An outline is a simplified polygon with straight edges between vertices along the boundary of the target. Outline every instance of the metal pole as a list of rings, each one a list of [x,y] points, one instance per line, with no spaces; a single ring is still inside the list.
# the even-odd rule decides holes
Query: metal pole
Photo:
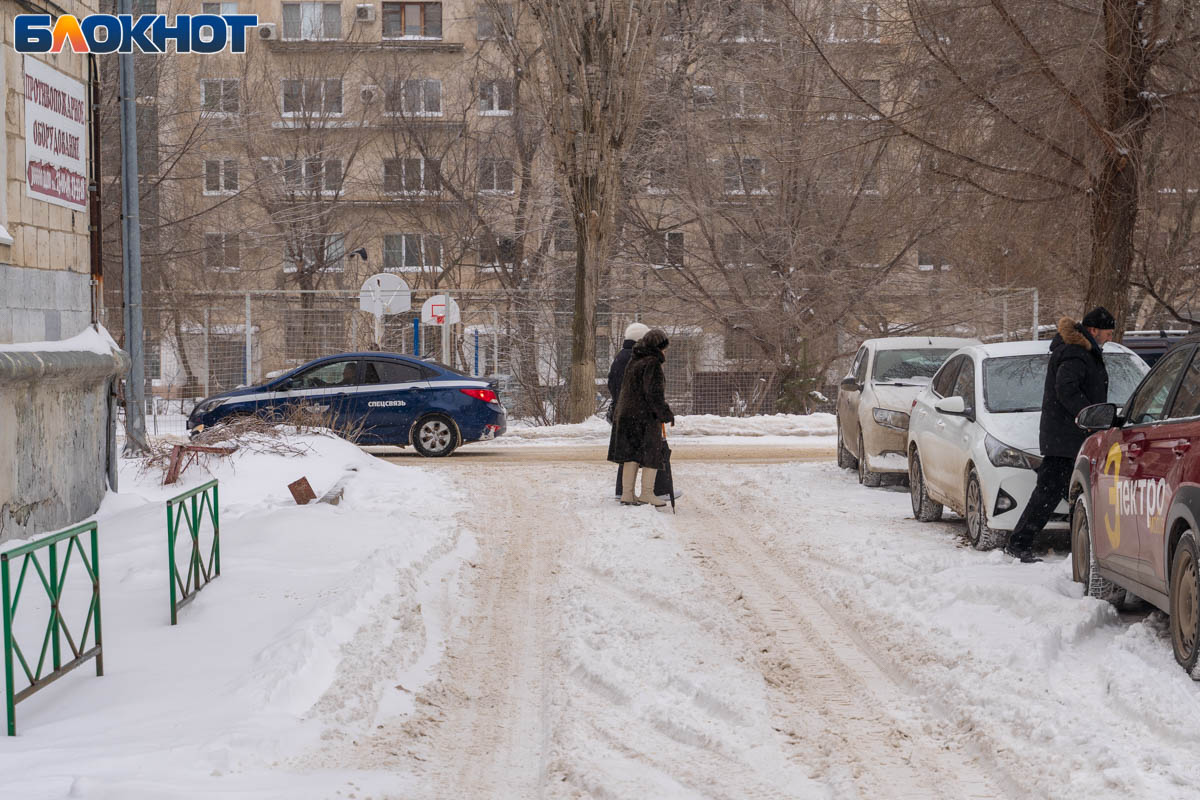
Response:
[[[452,300],[448,290],[443,295],[445,306],[445,314],[443,318],[442,333],[442,363],[448,366],[453,366],[450,362],[450,333]]]
[[[245,376],[244,383],[247,387],[253,383],[252,368],[252,349],[253,345],[252,328],[252,317],[251,298],[248,292],[245,296]]]
[[[418,358],[421,358],[420,341],[420,318],[416,316],[413,320],[413,355]]]
[[[477,377],[480,375],[480,337],[478,327],[474,331],[474,376]]]
[[[1033,288],[1033,327],[1032,340],[1037,341],[1039,337],[1039,292],[1038,288]]]
[[[209,341],[210,337],[210,309],[206,307],[204,310],[203,321],[203,341],[204,363],[204,393],[206,398],[210,395],[210,379],[211,365],[209,349],[210,345]]]
[[[126,452],[149,452],[145,429],[144,383],[145,379],[142,307],[139,196],[137,150],[136,96],[133,57],[131,53],[118,55],[122,157],[122,172],[123,252],[125,316],[125,345],[132,361],[126,396]],[[119,14],[132,14],[132,0],[118,0]]]

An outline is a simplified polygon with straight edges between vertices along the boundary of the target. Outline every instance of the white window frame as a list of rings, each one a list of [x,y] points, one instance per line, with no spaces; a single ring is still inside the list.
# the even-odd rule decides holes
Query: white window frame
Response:
[[[725,96],[727,109],[729,109],[728,117],[734,119],[766,119],[768,115],[764,111],[750,112],[747,108],[752,104],[747,102],[747,90],[752,90],[753,99],[759,108],[763,108],[763,95],[760,87],[756,84],[734,83],[726,86]],[[736,103],[733,101],[736,96]]]
[[[830,20],[826,41],[830,43],[858,43],[865,42],[876,43],[880,41],[880,31],[881,25],[879,4],[875,2],[856,2],[844,0],[833,5],[833,15]],[[838,17],[842,16],[848,19],[851,12],[862,15],[856,19],[861,23],[854,35],[838,37],[836,29]]]
[[[514,88],[512,80],[508,78],[492,78],[483,82],[490,87],[487,109],[479,108],[479,116],[497,117],[510,116],[514,113],[511,107],[507,109],[498,108],[502,101],[501,84],[506,81],[509,83],[509,99],[515,106]],[[477,102],[482,102],[482,88],[477,94]]]
[[[204,243],[204,267],[206,271],[223,273],[236,272],[240,270],[241,246],[239,234],[221,231],[205,231],[203,235]],[[226,263],[226,257],[228,253],[231,238],[238,248],[238,263],[231,265]],[[221,262],[218,266],[209,263],[209,253],[219,248],[221,255]],[[210,237],[219,237],[219,244],[210,243]]]
[[[680,230],[659,231],[662,240],[661,245],[662,260],[649,259],[650,265],[655,269],[679,269],[683,267],[686,259],[684,231]],[[680,260],[678,264],[670,263],[671,243],[672,237],[679,237],[680,255]],[[651,256],[657,255],[651,252]]]
[[[233,15],[238,13],[238,4],[236,0],[233,2],[224,1],[220,2],[203,2],[201,8],[201,14]],[[207,43],[213,41],[214,35],[211,31],[209,32],[200,32],[199,35],[200,40]],[[215,10],[211,9],[215,6]]]
[[[344,272],[346,255],[345,248],[345,233],[324,233],[326,256],[326,265],[323,274]],[[283,268],[283,272],[289,274],[295,273],[299,270],[285,248]],[[329,267],[330,253],[340,248],[341,255],[335,267]]]
[[[385,116],[398,117],[441,118],[444,114],[444,100],[442,80],[434,78],[412,78],[395,81],[398,86],[391,87],[392,91],[385,94]],[[405,85],[411,82],[419,82],[421,86],[420,94],[422,109],[417,111],[407,109],[405,101],[406,96]],[[426,89],[429,84],[437,85],[438,103],[438,111],[429,111],[424,108],[427,98]],[[400,110],[387,110],[387,100],[389,95],[399,96]]]
[[[428,234],[405,232],[395,232],[385,234],[383,245],[384,259],[383,271],[396,273],[403,272],[413,273],[423,271],[427,269],[441,269],[444,262],[444,248],[439,237],[433,234]],[[399,266],[387,266],[387,252],[395,252],[394,248],[389,248],[387,242],[388,237],[399,237],[400,243]],[[416,266],[407,265],[409,250],[410,237],[417,237],[420,244],[420,265]],[[427,256],[431,245],[435,245],[437,250],[437,263],[431,263]]]
[[[515,192],[516,178],[515,167],[512,159],[493,156],[484,156],[479,159],[479,175],[478,179],[480,187],[478,191],[482,194],[499,195],[511,195]],[[497,183],[498,165],[507,163],[509,167],[510,177],[510,188],[495,188]],[[485,163],[489,168],[491,188],[482,188]]]
[[[481,41],[493,41],[508,38],[509,34],[496,24],[499,22],[511,29],[511,33],[515,35],[515,12],[513,3],[500,3],[496,8],[482,2],[477,6],[476,15],[476,40]],[[493,31],[489,34],[481,33],[482,24],[486,18]]]
[[[240,78],[201,77],[201,117],[205,119],[227,119],[236,117],[240,112]],[[237,99],[237,110],[229,111],[224,108],[225,88],[227,84],[232,84],[234,95]],[[206,109],[208,87],[217,83],[219,95],[217,99],[218,110]]]
[[[309,116],[320,118],[343,118],[345,111],[345,89],[343,77],[335,78],[318,78],[314,79],[294,78],[280,78],[280,115],[286,119],[294,119]],[[291,82],[300,83],[300,110],[290,111],[285,110],[286,94],[285,84]],[[326,90],[327,84],[335,81],[339,84],[340,104],[342,110],[335,112],[326,110]],[[320,85],[320,110],[314,110],[309,107],[307,92],[308,86],[315,83]]]
[[[240,165],[235,157],[221,157],[204,159],[204,186],[203,195],[208,196],[227,196],[236,195],[240,188]],[[209,164],[216,164],[219,188],[214,190],[208,187]],[[228,166],[231,162],[234,166],[235,174],[235,186],[231,189],[226,186]]]
[[[427,159],[421,156],[398,156],[384,160],[384,169],[386,175],[386,166],[390,161],[398,164],[400,170],[399,179],[401,188],[393,190],[386,189],[386,176],[384,180],[384,193],[393,196],[406,196],[410,197],[427,196],[436,196],[441,194],[440,167],[440,161],[438,171],[433,174],[439,175],[439,184],[437,189],[431,189],[426,187],[426,175]],[[420,173],[419,183],[421,188],[416,190],[404,188],[408,177],[408,169],[410,162],[418,162]]]
[[[343,33],[344,20],[339,21],[339,28],[336,35],[330,36],[326,29],[325,5],[337,7],[340,20],[341,15],[341,3],[315,2],[307,0],[301,2],[282,2],[279,31],[281,40],[286,41],[341,41]],[[300,16],[299,24],[300,28],[299,36],[288,36],[283,9],[291,6],[298,7]],[[306,35],[306,19],[305,14],[307,10],[310,15],[307,20],[309,34],[314,33],[313,18],[311,14],[314,9],[318,12],[320,35]]]
[[[339,158],[331,158],[320,155],[297,158],[280,158],[274,160],[285,190],[299,194],[317,192],[320,197],[336,197],[344,186],[345,177],[343,160]],[[310,186],[311,174],[310,166],[320,162],[321,168],[320,186]],[[329,188],[327,177],[332,173],[328,166],[332,163],[336,163],[339,180],[337,187]]]
[[[724,196],[731,198],[741,196],[766,196],[772,194],[767,184],[767,172],[765,160],[757,156],[732,156],[727,156],[722,162],[722,177]],[[747,192],[745,185],[746,170],[744,168],[745,162],[751,160],[759,161],[760,166],[760,187]],[[728,167],[731,159],[738,163],[739,169],[737,175],[739,187],[735,189],[730,189],[726,182],[729,178]]]

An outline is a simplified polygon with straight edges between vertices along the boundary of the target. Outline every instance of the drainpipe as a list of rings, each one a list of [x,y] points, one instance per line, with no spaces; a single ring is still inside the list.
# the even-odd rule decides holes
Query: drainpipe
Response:
[[[101,160],[99,130],[99,122],[101,103],[101,90],[95,54],[88,54],[88,81],[90,106],[89,129],[91,179],[89,185],[89,213],[88,222],[92,295],[91,320],[93,324],[99,323],[101,310],[103,306],[103,264],[102,247]]]

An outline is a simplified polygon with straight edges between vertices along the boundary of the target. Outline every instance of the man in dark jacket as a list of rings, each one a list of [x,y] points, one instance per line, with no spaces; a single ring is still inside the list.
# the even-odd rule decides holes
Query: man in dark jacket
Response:
[[[1058,333],[1051,343],[1042,406],[1039,443],[1043,459],[1038,471],[1037,484],[1004,550],[1024,563],[1041,561],[1032,554],[1032,540],[1042,530],[1061,500],[1067,496],[1070,475],[1078,452],[1088,433],[1076,425],[1075,417],[1087,406],[1107,401],[1108,377],[1102,354],[1104,344],[1112,340],[1115,323],[1113,316],[1101,306],[1085,314],[1081,325],[1066,317],[1058,321]]]
[[[639,322],[635,322],[628,325],[624,333],[624,340],[622,348],[614,358],[610,367],[607,382],[610,393],[611,403],[608,412],[608,419],[612,424],[619,397],[620,391],[626,368],[632,356],[633,348],[644,336],[650,329],[645,325]],[[622,492],[621,464],[619,465],[616,483],[615,495],[619,497]]]

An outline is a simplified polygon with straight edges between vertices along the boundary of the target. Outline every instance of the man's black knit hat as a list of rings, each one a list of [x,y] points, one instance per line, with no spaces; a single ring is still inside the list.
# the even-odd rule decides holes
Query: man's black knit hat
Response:
[[[1082,325],[1087,328],[1092,328],[1100,330],[1113,330],[1116,326],[1116,322],[1113,316],[1108,310],[1101,306],[1089,311],[1083,318]]]

